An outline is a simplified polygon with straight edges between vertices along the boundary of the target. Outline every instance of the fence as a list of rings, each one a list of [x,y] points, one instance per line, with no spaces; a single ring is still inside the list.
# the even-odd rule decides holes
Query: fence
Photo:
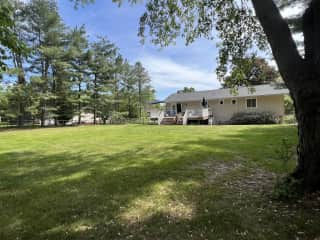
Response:
[[[13,121],[4,121],[0,122],[0,129],[13,128],[30,128],[51,127],[63,127],[70,126],[89,125],[114,125],[135,124],[147,125],[150,124],[158,124],[155,122],[153,122],[146,118],[135,118],[133,119],[113,119],[102,121],[97,121],[96,124],[92,122],[80,123],[80,125],[77,121],[67,120],[45,120],[44,124],[42,126],[40,120],[35,120]]]

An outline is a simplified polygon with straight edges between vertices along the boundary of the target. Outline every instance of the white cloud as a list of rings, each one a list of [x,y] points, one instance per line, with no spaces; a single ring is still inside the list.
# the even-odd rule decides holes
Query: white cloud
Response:
[[[156,90],[161,89],[181,89],[186,86],[193,87],[197,90],[202,90],[219,88],[220,84],[213,69],[212,71],[204,70],[199,67],[183,65],[176,62],[168,58],[160,58],[152,55],[148,55],[142,57],[139,59],[148,71],[152,79],[152,84]]]
[[[300,14],[304,11],[305,7],[305,5],[303,4],[296,4],[296,5],[288,7],[287,7],[281,11],[281,15],[286,18],[289,17],[290,17]]]

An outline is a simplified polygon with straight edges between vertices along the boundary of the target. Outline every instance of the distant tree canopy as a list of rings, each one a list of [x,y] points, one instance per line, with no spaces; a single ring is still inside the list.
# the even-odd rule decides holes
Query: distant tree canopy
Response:
[[[181,90],[178,90],[177,93],[186,93],[195,92],[195,88],[191,87],[185,87]]]
[[[16,53],[26,51],[25,44],[24,46],[23,42],[19,41],[17,36],[14,30],[15,23],[14,22],[14,8],[10,1],[8,0],[1,0],[0,5],[0,74],[1,76],[1,72],[5,71],[6,65],[5,61],[8,60],[7,52],[8,48],[11,51]]]
[[[85,27],[67,28],[59,14],[56,0],[35,0],[25,1],[17,0],[11,1],[3,0],[0,7],[0,61],[2,68],[4,87],[0,89],[0,115],[3,121],[15,122],[21,126],[27,121],[41,120],[42,126],[48,118],[57,124],[62,121],[68,121],[77,115],[77,122],[81,123],[81,113],[93,113],[95,119],[106,119],[115,112],[120,112],[126,117],[143,117],[145,106],[154,96],[155,92],[151,85],[151,80],[149,74],[140,62],[131,64],[120,54],[117,46],[104,37],[99,37],[95,41],[89,42]],[[25,47],[32,51],[22,51]]]
[[[237,64],[232,67],[230,74],[225,77],[223,81],[222,86],[225,88],[233,87],[236,83],[237,86],[252,86],[264,84],[268,84],[279,81],[280,75],[277,70],[273,67],[269,65],[265,59],[261,58],[251,57],[253,58],[246,58],[239,60]]]

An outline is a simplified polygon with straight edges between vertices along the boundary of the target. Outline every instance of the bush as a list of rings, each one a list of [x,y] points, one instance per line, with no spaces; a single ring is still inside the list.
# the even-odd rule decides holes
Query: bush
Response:
[[[285,173],[286,172],[289,170],[289,165],[288,167],[289,161],[293,160],[293,158],[295,154],[295,145],[289,142],[290,141],[286,138],[283,138],[279,146],[275,151],[276,154],[278,159],[282,162],[282,169]]]
[[[0,126],[6,126],[10,124],[7,122],[0,122]]]
[[[281,200],[293,200],[299,198],[303,195],[302,182],[301,180],[298,180],[290,176],[286,176],[288,177],[280,178],[278,179],[276,184],[273,190],[272,196],[274,199]]]
[[[111,114],[110,118],[109,118],[111,123],[116,124],[118,124],[125,123],[125,119],[126,120],[124,116],[128,113],[125,113],[113,111]]]
[[[297,122],[296,118],[294,114],[290,114],[292,115],[286,115],[284,118],[284,119],[283,123],[286,124],[296,124]]]
[[[294,114],[294,105],[293,101],[291,97],[287,95],[285,95],[284,98],[284,104],[285,110],[285,114],[289,115],[290,114]]]
[[[231,124],[276,124],[280,122],[282,120],[274,114],[270,112],[240,112],[234,114],[231,119]]]

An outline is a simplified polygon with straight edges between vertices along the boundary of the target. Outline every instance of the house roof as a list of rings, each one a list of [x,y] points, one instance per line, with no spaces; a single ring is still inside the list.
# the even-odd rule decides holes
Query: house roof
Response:
[[[154,104],[165,103],[165,101],[159,100],[155,99],[157,100],[154,100],[148,103],[150,104]]]
[[[165,102],[169,103],[178,102],[184,102],[199,101],[204,97],[208,100],[225,99],[229,98],[250,97],[260,96],[279,95],[285,95],[289,94],[288,89],[276,86],[270,85],[259,85],[252,87],[239,87],[239,88],[236,94],[232,93],[231,89],[220,89],[204,91],[199,91],[188,93],[176,93],[168,96]]]

